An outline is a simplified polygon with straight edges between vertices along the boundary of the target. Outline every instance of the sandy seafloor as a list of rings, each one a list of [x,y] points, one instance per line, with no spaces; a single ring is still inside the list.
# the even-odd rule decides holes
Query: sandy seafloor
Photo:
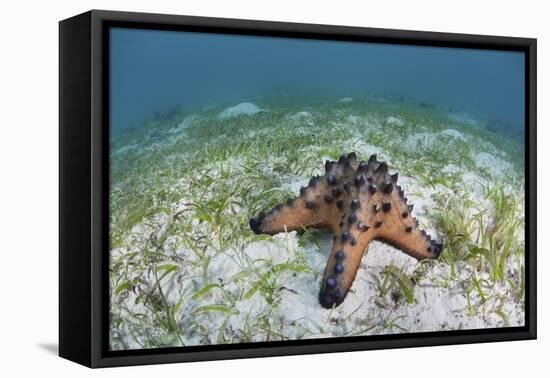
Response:
[[[484,128],[484,123],[463,113],[452,113],[434,106],[387,99],[259,99],[166,115],[138,129],[111,137],[111,309],[110,346],[114,350],[314,338],[520,326],[524,324],[523,152],[511,136]],[[339,154],[353,151],[364,161],[373,153],[390,165],[390,172],[400,172],[399,180],[422,227],[437,240],[445,240],[445,250],[439,260],[419,262],[391,246],[375,241],[370,244],[349,294],[341,306],[328,310],[318,304],[319,288],[331,241],[328,233],[306,231],[267,236],[254,235],[248,227],[248,218],[297,194],[313,174],[322,174],[324,159],[336,160]],[[509,205],[504,216],[490,190],[498,188]],[[512,218],[518,221],[517,227],[509,229],[502,224]],[[496,278],[493,271],[499,263],[504,275]],[[405,288],[399,285],[398,276],[407,283]],[[388,266],[400,274],[389,275]],[[498,259],[505,247],[508,252],[502,259]],[[483,238],[493,232],[494,239]],[[483,256],[479,251],[493,252]]]

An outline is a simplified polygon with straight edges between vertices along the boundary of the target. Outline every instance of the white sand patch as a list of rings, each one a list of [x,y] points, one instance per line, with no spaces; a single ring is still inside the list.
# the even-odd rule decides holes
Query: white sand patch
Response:
[[[346,120],[348,123],[355,124],[360,124],[363,119],[361,117],[354,115],[349,115]]]
[[[142,149],[149,152],[155,152],[162,149],[168,145],[163,142],[156,142]]]
[[[288,190],[297,195],[299,192],[301,187],[309,185],[308,184],[309,180],[304,179],[300,178],[295,178],[297,179],[286,183],[283,183],[281,186],[282,189]]]
[[[384,155],[384,151],[379,147],[374,145],[368,144],[368,140],[364,140],[361,136],[361,138],[353,138],[345,141],[343,144],[345,150],[356,150],[359,154],[363,156],[367,159],[373,154],[378,155],[379,159],[386,160]],[[388,164],[392,163],[388,161]]]
[[[389,116],[386,120],[387,123],[391,125],[402,126],[404,125],[404,121],[399,117],[391,116]]]
[[[223,281],[242,270],[243,267],[238,265],[237,260],[230,258],[227,254],[221,253],[220,254],[216,254],[212,257],[208,266],[208,274],[210,278],[210,281],[215,282]]]
[[[112,153],[113,155],[114,156],[124,154],[130,151],[134,150],[141,146],[138,144],[130,144],[119,148]]]
[[[432,148],[435,144],[451,140],[460,141],[466,142],[466,139],[462,133],[454,129],[446,129],[442,131],[434,133],[419,133],[413,134],[408,136],[404,143],[405,147],[410,150],[427,150]]]
[[[380,123],[378,119],[373,119],[373,117],[358,116],[354,114],[347,114],[343,113],[341,117],[345,117],[345,122],[341,125],[347,128],[351,125],[352,127],[354,137],[355,136],[362,139],[365,137],[365,133],[371,130],[376,130],[380,127]]]
[[[457,139],[466,142],[466,140],[463,134],[460,132],[454,129],[446,129],[442,131],[439,134],[449,136],[455,139]]]
[[[473,194],[475,199],[479,200],[483,197],[484,193],[484,188],[483,186],[487,184],[486,178],[482,179],[475,173],[464,169],[454,164],[449,164],[442,169],[442,172],[445,173],[450,174],[461,177],[461,185],[460,185],[463,189],[467,190]]]
[[[294,114],[287,116],[287,117],[289,121],[300,125],[304,124],[308,126],[312,126],[314,123],[313,119],[313,115],[310,112],[306,111],[301,111]]]
[[[244,102],[232,107],[229,107],[222,111],[218,116],[219,119],[227,119],[240,116],[247,116],[254,115],[258,113],[267,110],[257,107],[254,103]]]
[[[454,164],[450,164],[446,166],[442,169],[443,174],[444,173],[455,174],[458,174],[461,170],[461,168]]]
[[[476,198],[483,196],[484,192],[483,186],[487,184],[486,179],[481,179],[477,174],[468,171],[463,173],[462,177],[463,187],[468,188],[475,194]]]
[[[245,248],[244,252],[250,259],[259,260],[268,260],[276,264],[284,262],[288,258],[290,254],[298,249],[296,231],[285,233],[280,233],[273,236],[270,241],[261,241],[252,243]],[[286,254],[281,253],[282,249]]]
[[[340,99],[337,101],[340,103],[348,103],[353,101],[353,99],[349,97],[345,97]]]
[[[475,160],[478,166],[484,168],[488,169],[491,174],[501,177],[505,175],[510,172],[513,168],[511,164],[497,157],[492,154],[486,152],[482,152],[475,155]]]
[[[409,135],[405,141],[404,146],[405,147],[410,150],[427,149],[431,148],[436,139],[435,134],[431,133],[417,133],[415,134]]]
[[[439,185],[434,189],[430,187],[422,187],[415,178],[402,175],[399,178],[398,184],[402,187],[405,192],[405,194],[409,199],[410,203],[414,204],[414,215],[419,216],[424,215],[428,209],[430,209],[433,205],[431,198],[432,193],[444,193],[449,190]]]
[[[308,118],[312,117],[312,114],[306,111],[301,111],[296,113],[291,116],[290,115],[290,119],[295,120],[303,119],[304,118]]]

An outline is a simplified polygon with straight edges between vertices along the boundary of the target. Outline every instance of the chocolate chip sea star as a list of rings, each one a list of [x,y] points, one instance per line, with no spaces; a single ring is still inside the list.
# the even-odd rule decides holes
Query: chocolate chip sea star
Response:
[[[324,274],[319,299],[322,306],[328,308],[341,304],[351,287],[368,244],[372,239],[379,239],[400,249],[405,253],[419,260],[437,258],[442,250],[442,244],[435,241],[418,227],[418,222],[411,214],[414,205],[408,203],[401,186],[397,186],[398,174],[389,175],[387,163],[377,161],[376,155],[372,155],[367,162],[358,162],[356,154],[352,152],[348,156],[342,155],[337,162],[325,161],[325,175],[312,177],[307,187],[302,187],[298,197],[289,199],[286,204],[280,204],[250,220],[250,227],[255,233],[272,235],[310,227],[325,229],[333,233],[333,243]]]

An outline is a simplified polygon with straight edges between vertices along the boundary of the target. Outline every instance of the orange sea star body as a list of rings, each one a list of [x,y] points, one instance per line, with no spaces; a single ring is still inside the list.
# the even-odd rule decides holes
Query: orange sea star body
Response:
[[[255,233],[273,235],[281,232],[297,230],[307,227],[325,229],[334,234],[332,248],[324,273],[319,299],[322,306],[328,308],[341,304],[352,285],[364,253],[372,239],[379,239],[400,249],[416,259],[433,259],[438,257],[442,250],[442,244],[436,242],[419,227],[416,219],[411,216],[413,206],[409,205],[402,189],[396,185],[398,174],[389,175],[387,163],[377,161],[376,155],[372,155],[368,162],[358,162],[355,152],[346,156],[342,155],[338,162],[330,161],[325,162],[325,175],[311,178],[308,186],[302,188],[298,197],[290,199],[285,205],[280,204],[250,220],[250,227]]]

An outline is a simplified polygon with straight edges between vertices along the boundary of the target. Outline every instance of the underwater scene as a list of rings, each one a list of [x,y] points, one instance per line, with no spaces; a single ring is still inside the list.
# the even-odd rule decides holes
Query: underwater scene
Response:
[[[525,194],[524,55],[516,52],[147,30],[110,28],[110,159],[109,348],[113,350],[195,346],[524,326],[525,319]]]

